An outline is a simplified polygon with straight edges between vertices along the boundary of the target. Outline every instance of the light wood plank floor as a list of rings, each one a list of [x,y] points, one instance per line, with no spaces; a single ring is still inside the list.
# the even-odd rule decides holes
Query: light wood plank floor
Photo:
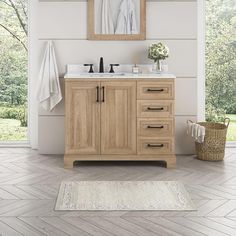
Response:
[[[236,149],[227,149],[225,161],[214,163],[200,161],[191,156],[178,156],[177,169],[171,170],[160,167],[156,162],[143,163],[107,162],[101,163],[90,162],[80,163],[72,170],[64,170],[62,156],[39,155],[30,149],[0,148],[0,235],[24,235],[28,236],[41,235],[59,236],[64,235],[74,235],[79,236],[94,235],[155,236],[184,235],[188,236],[201,235],[211,235],[215,236],[236,235]],[[54,208],[59,186],[62,180],[178,180],[184,182],[198,209],[196,212],[90,212],[55,212]]]

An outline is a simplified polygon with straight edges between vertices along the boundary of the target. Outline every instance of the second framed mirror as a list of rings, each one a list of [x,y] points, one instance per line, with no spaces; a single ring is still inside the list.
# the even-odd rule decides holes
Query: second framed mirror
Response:
[[[88,39],[91,40],[145,40],[146,36],[146,0],[88,0]]]

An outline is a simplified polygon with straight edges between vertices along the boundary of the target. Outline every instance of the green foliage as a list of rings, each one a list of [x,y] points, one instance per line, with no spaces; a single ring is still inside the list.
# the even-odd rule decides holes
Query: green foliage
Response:
[[[28,35],[27,22],[28,18],[27,7],[28,1],[26,0],[0,0],[0,35],[6,36],[11,36],[18,45],[22,48],[27,51],[27,33]]]
[[[169,48],[165,45],[163,43],[159,42],[160,43],[154,43],[149,46],[148,51],[148,58],[154,60],[156,63],[159,60],[163,60],[169,57]]]
[[[226,113],[236,113],[236,36],[235,32],[236,26],[236,4],[235,0],[206,0],[207,5],[206,20],[207,24],[206,37],[206,107],[207,119],[210,121],[220,121]]]
[[[28,120],[27,117],[28,119],[27,114],[27,109],[23,106],[21,106],[18,111],[18,121],[19,119],[22,127],[27,127]]]
[[[227,113],[226,117],[230,118],[231,122],[230,120],[230,124],[227,132],[227,141],[235,141],[236,139],[236,115],[228,115]]]
[[[16,44],[14,40],[8,40],[3,38],[0,42],[0,102],[5,102],[11,105],[22,105],[26,103],[27,95],[27,54],[20,46]]]
[[[213,122],[220,122],[224,121],[225,117],[226,117],[225,114],[226,114],[224,110],[220,108],[216,108],[210,104],[208,104],[208,106],[206,108],[206,121]]]
[[[0,118],[7,119],[12,119],[19,120],[21,124],[22,127],[27,127],[27,111],[25,107],[23,106],[20,106],[16,107],[0,107]]]
[[[6,0],[0,0],[0,118],[2,118],[0,124],[0,140],[18,140],[25,139],[26,135],[26,129],[20,127],[27,127],[27,112],[26,108],[27,100],[27,91],[28,87],[27,82],[27,29],[27,0],[16,0],[12,1]]]
[[[18,115],[18,108],[5,107],[1,107],[0,110],[0,118],[7,119],[17,119]]]

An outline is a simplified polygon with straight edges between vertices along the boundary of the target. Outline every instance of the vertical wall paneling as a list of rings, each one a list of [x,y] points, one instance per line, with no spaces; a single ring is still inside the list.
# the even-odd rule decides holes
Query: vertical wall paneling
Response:
[[[198,27],[197,22],[198,6],[197,1],[191,0],[172,1],[164,0],[147,0],[147,41],[87,41],[87,3],[85,0],[81,1],[64,1],[42,0],[38,2],[38,43],[37,45],[39,50],[37,58],[41,61],[46,40],[54,40],[55,49],[61,78],[66,70],[66,64],[72,64],[89,62],[97,64],[100,56],[103,56],[106,64],[112,63],[131,64],[134,57],[138,57],[141,64],[152,63],[147,57],[147,48],[150,43],[158,41],[162,41],[168,45],[170,49],[170,57],[167,61],[170,72],[177,75],[176,84],[176,146],[177,154],[187,154],[195,152],[193,143],[186,135],[186,120],[190,118],[196,121],[198,113],[197,109],[198,93],[197,89],[198,83],[197,75],[198,70],[197,66],[198,62]],[[64,150],[64,100],[53,112],[47,112],[39,108],[39,152],[47,154],[63,154]],[[62,89],[64,92],[63,79],[61,79]],[[40,63],[36,62],[38,66],[39,68]]]

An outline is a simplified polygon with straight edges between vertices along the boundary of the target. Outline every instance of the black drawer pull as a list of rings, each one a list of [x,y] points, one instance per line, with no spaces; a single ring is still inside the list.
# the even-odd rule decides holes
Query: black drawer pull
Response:
[[[99,102],[100,95],[99,94],[99,86],[97,86],[96,89],[96,95],[97,99],[96,97],[96,102]]]
[[[160,148],[164,147],[164,144],[147,144],[147,147],[150,148]]]
[[[165,109],[162,107],[147,107],[147,110],[152,111],[161,111]]]
[[[148,88],[147,91],[148,92],[163,92],[165,90],[163,89],[152,89]]]
[[[165,127],[163,126],[152,126],[148,125],[147,128],[150,129],[163,129]]]
[[[105,102],[105,88],[106,87],[102,86],[102,102]]]

